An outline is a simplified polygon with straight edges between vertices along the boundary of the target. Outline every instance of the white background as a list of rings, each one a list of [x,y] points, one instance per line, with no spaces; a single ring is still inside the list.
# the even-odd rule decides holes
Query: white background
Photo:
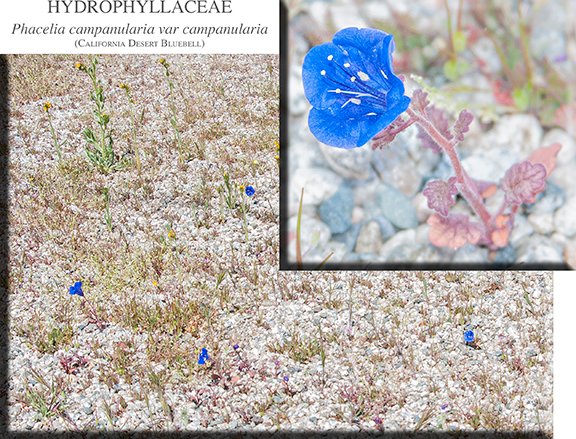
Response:
[[[33,53],[60,54],[89,53],[147,53],[151,54],[166,53],[236,53],[277,54],[279,50],[279,0],[231,0],[231,13],[226,14],[218,13],[205,14],[189,13],[160,14],[140,13],[76,14],[48,13],[48,0],[22,0],[4,3],[0,21],[0,53],[7,54]],[[76,48],[75,41],[81,37],[91,41],[93,37],[69,35],[22,35],[18,32],[12,34],[15,23],[24,23],[28,26],[50,26],[52,23],[66,27],[67,32],[70,26],[124,26],[128,24],[135,26],[157,26],[155,36],[108,35],[97,37],[97,41],[110,40],[124,40],[127,47],[92,47]],[[246,26],[268,26],[268,35],[237,35],[187,36],[180,33],[172,36],[159,35],[158,26],[181,26],[180,30],[185,26],[239,26],[241,22]],[[129,38],[148,40],[204,40],[204,48],[166,47],[128,47]],[[173,5],[176,0],[165,0],[166,6]],[[156,9],[159,5],[159,0],[155,0]],[[183,3],[187,0],[179,0]]]
[[[574,272],[554,272],[554,279],[554,437],[558,439],[574,439],[576,398],[576,366],[574,325],[576,317],[576,296],[573,289],[575,284],[576,276]]]

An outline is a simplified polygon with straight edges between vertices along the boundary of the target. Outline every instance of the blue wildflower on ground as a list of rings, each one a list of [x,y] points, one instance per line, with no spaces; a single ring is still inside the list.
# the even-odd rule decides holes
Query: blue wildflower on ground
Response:
[[[198,364],[200,365],[204,365],[209,358],[208,352],[206,348],[202,348],[200,353],[199,355]]]
[[[475,340],[475,336],[473,331],[472,330],[468,330],[464,332],[464,340],[466,344],[473,343]]]
[[[70,286],[69,290],[69,294],[72,295],[77,295],[83,297],[84,297],[84,295],[82,289],[82,283],[83,282],[79,281],[72,286]]]
[[[352,148],[364,145],[373,137],[389,125],[408,108],[410,100],[404,93],[404,83],[393,73],[392,54],[394,47],[393,36],[382,31],[373,29],[346,28],[335,34],[331,43],[325,43],[310,49],[304,60],[302,74],[305,94],[312,107],[308,121],[310,129],[316,138],[323,143],[340,148]]]
[[[250,185],[245,188],[245,192],[247,196],[252,197],[255,193],[255,188],[254,190],[253,186]]]

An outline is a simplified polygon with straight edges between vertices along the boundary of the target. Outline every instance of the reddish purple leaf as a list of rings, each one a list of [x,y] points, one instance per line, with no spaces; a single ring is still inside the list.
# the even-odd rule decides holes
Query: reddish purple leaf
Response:
[[[399,129],[405,122],[402,118],[403,117],[399,117],[383,130],[373,137],[371,146],[373,150],[377,149],[381,149],[391,143],[400,132]]]
[[[424,112],[429,103],[428,99],[427,98],[428,94],[421,89],[418,89],[414,91],[412,98],[412,107],[416,110],[420,112]]]
[[[455,196],[458,192],[455,183],[456,179],[452,176],[448,181],[436,180],[429,181],[426,185],[422,193],[427,199],[428,203],[428,207],[434,210],[443,216],[447,216],[450,208],[455,204]]]
[[[424,112],[428,120],[445,138],[449,140],[453,137],[449,129],[449,122],[445,112],[431,105],[427,107]],[[440,152],[441,150],[435,141],[420,127],[418,127],[418,137],[422,142],[424,147],[430,148],[435,152]]]
[[[533,164],[529,161],[525,161],[513,165],[506,173],[502,182],[502,187],[505,193],[506,201],[509,205],[520,205],[524,203],[534,203],[536,195],[545,190],[546,178],[546,169],[544,165],[540,163]]]
[[[430,216],[427,222],[430,227],[429,232],[429,238],[432,244],[439,247],[449,247],[455,249],[459,248],[468,243],[476,245],[482,236],[482,227],[478,224],[470,221],[468,216],[463,214],[456,214],[445,217],[435,214]]]
[[[456,139],[460,142],[464,140],[464,134],[469,131],[469,127],[475,117],[470,112],[466,110],[462,110],[459,115],[457,120],[454,126],[454,132]]]

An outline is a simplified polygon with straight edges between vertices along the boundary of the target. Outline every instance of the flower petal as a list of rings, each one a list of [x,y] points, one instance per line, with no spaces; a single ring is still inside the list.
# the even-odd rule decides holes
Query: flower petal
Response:
[[[369,140],[385,128],[398,117],[401,113],[405,111],[411,101],[405,96],[399,104],[386,113],[379,115],[351,118],[347,119],[333,115],[329,112],[312,108],[309,115],[308,122],[310,130],[319,141],[328,145],[348,149],[365,145]]]
[[[325,43],[310,49],[304,60],[302,74],[305,95],[313,107],[309,116],[309,127],[318,140],[329,145],[344,148],[350,148],[362,146],[397,118],[408,106],[411,100],[405,95],[404,83],[393,73],[392,66],[393,36],[375,29],[346,28],[335,35],[332,43]]]

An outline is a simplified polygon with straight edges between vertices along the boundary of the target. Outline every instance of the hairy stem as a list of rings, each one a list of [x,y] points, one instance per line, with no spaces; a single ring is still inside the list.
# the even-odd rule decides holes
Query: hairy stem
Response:
[[[448,156],[455,172],[459,188],[462,195],[483,223],[487,233],[491,228],[491,216],[486,208],[474,182],[463,168],[455,148],[455,144],[443,135],[423,116],[415,112],[409,108],[407,112],[411,118],[415,120]]]

